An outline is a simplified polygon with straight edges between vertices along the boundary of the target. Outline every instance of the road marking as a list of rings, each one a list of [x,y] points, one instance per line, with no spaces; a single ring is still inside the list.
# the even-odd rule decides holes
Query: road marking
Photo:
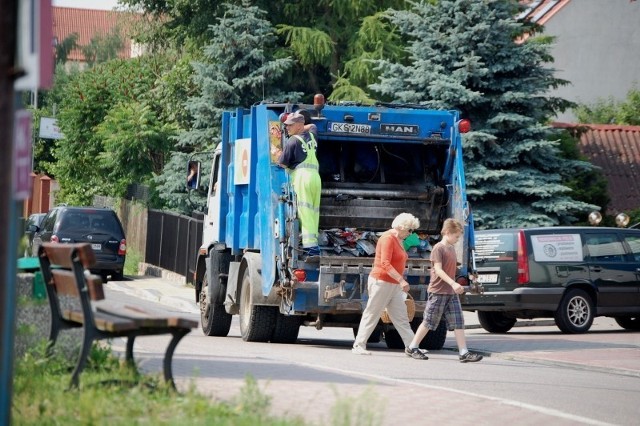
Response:
[[[602,426],[613,426],[614,424],[600,421],[580,416],[549,408],[521,402],[514,400],[477,394],[477,393],[439,386],[435,385],[423,384],[401,379],[396,379],[374,374],[355,372],[348,370],[339,368],[319,366],[315,364],[310,364],[297,362],[295,363],[310,368],[324,370],[347,375],[353,375],[377,380],[378,381],[396,384],[402,384],[421,387],[429,389],[451,392],[477,398],[482,398],[491,401],[526,409],[547,415],[586,424]]]

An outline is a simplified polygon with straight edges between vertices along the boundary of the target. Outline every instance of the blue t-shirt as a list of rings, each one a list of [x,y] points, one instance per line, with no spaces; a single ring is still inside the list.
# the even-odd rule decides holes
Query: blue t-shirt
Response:
[[[304,150],[301,141],[295,136],[290,136],[285,143],[282,153],[279,159],[279,163],[290,169],[294,169],[307,158],[307,154]],[[313,124],[309,132],[303,132],[298,135],[306,141],[310,141],[311,137],[309,133],[313,133],[317,142],[317,127]]]

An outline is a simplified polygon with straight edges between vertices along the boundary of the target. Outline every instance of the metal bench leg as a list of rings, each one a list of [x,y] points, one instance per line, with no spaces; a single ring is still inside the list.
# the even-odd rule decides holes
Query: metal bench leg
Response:
[[[136,336],[137,335],[129,335],[127,339],[126,350],[126,362],[131,365],[135,366],[135,362],[133,353],[133,349]]]
[[[83,342],[80,354],[75,368],[73,372],[70,384],[70,388],[77,388],[79,383],[79,376],[82,371],[83,370],[90,352],[95,336],[89,331],[88,331],[86,325],[83,329]]]
[[[60,320],[52,315],[48,342],[46,350],[46,356],[51,356],[53,353],[53,349],[57,341],[60,329]]]
[[[174,351],[178,344],[181,339],[191,331],[190,329],[177,329],[171,332],[173,336],[166,350],[163,365],[165,382],[166,380],[173,389],[176,389],[175,383],[173,378],[172,367],[172,359]]]

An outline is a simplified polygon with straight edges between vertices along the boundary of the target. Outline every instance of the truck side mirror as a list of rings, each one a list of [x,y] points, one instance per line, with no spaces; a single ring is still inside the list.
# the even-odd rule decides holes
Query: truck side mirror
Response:
[[[200,175],[200,171],[201,163],[198,161],[189,161],[187,170],[188,174],[187,179],[187,189],[197,189],[199,186]]]

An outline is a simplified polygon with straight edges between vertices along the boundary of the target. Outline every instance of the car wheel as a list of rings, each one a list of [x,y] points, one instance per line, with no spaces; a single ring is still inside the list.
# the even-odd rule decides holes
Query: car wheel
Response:
[[[505,333],[509,331],[516,323],[516,319],[508,317],[502,312],[484,311],[478,311],[477,313],[480,325],[488,332],[493,333]]]
[[[630,330],[640,330],[640,317],[636,316],[627,316],[625,317],[616,317],[614,318],[618,325],[625,329]]]
[[[555,322],[559,329],[564,333],[577,334],[587,332],[591,326],[594,318],[594,311],[593,302],[590,296],[584,290],[578,289],[570,289],[564,296],[555,314]]]

